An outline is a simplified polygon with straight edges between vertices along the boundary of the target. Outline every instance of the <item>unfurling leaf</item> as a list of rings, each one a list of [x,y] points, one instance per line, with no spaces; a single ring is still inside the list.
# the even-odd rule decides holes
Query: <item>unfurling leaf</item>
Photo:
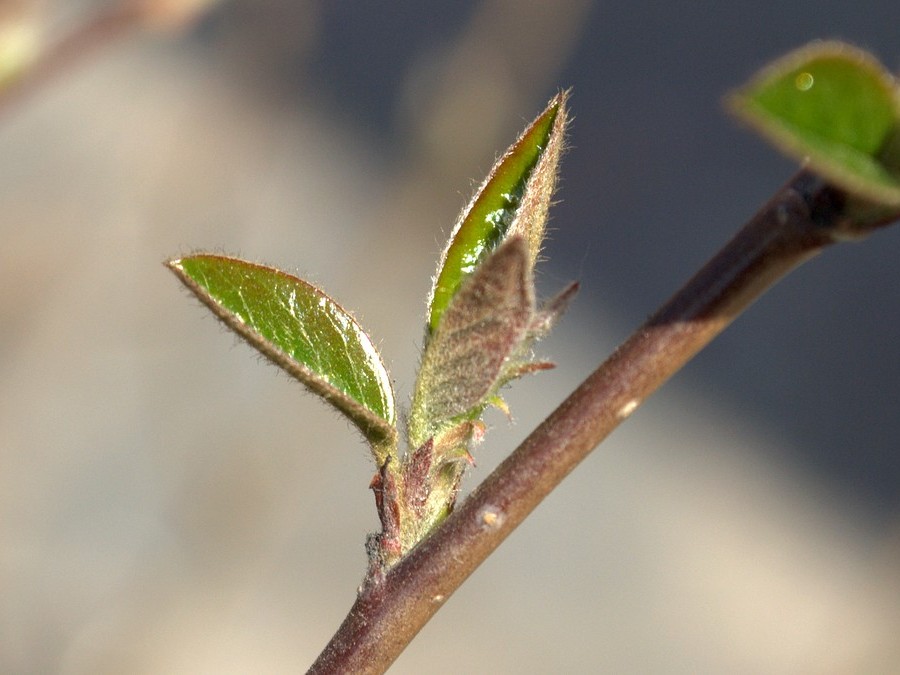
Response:
[[[412,492],[400,492],[400,550],[402,555],[431,531],[452,509],[464,470],[474,462],[470,450],[483,437],[485,428],[480,416],[492,404],[509,414],[498,390],[511,379],[553,366],[533,359],[530,346],[545,335],[565,308],[577,288],[572,286],[536,311],[533,270],[541,246],[564,141],[567,92],[560,93],[498,161],[459,218],[440,262],[428,303],[425,343],[408,421],[408,439],[411,450],[402,461],[399,482]],[[380,561],[388,566],[396,562],[396,547],[387,536],[382,543]]]
[[[810,168],[853,195],[891,207],[900,207],[900,95],[893,77],[879,62],[866,52],[839,42],[817,42],[790,53],[764,69],[747,85],[729,98],[731,109],[787,154],[809,162]]]
[[[464,281],[478,266],[508,235],[519,234],[526,240],[529,264],[533,265],[539,252],[551,199],[555,187],[558,163],[562,152],[567,119],[566,104],[569,92],[560,92],[497,162],[470,202],[460,215],[440,262],[428,304],[426,331],[428,336],[433,334],[452,299]]]
[[[525,338],[534,314],[534,298],[527,244],[521,236],[510,238],[488,257],[463,284],[452,300],[425,350],[417,381],[410,417],[410,440],[414,447],[422,444],[447,422],[482,405],[493,392],[509,359]]]
[[[167,266],[227,325],[277,365],[285,370],[348,417],[371,443],[380,466],[396,446],[396,415],[393,391],[387,372],[375,347],[368,336],[346,310],[317,288],[294,276],[275,269],[228,257],[213,255],[196,255],[170,261]]]

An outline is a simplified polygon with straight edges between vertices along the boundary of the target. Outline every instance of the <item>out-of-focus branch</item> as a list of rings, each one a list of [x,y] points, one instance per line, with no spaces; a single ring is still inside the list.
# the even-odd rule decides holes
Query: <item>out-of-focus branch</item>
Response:
[[[0,117],[14,109],[49,83],[76,68],[112,44],[144,28],[160,30],[177,30],[187,28],[219,0],[126,0],[118,4],[98,10],[59,38],[43,46],[38,45],[37,30],[33,25],[28,25],[29,18],[22,18],[19,25],[16,17],[3,17],[5,30],[0,31],[0,60],[6,55],[6,63],[0,75]]]

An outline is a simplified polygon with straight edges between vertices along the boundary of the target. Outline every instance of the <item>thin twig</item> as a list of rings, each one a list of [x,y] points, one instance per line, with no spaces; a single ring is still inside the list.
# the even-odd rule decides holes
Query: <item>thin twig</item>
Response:
[[[86,61],[93,55],[136,32],[145,28],[168,30],[186,28],[208,11],[214,2],[191,2],[177,3],[164,0],[123,0],[117,4],[99,10],[42,50],[36,59],[25,67],[23,71],[0,88],[0,117],[22,103],[46,85]]]
[[[696,275],[602,364],[468,497],[446,521],[379,580],[365,583],[343,624],[308,672],[317,675],[329,673],[384,673],[421,628],[459,586],[591,450],[761,294],[791,270],[835,241],[846,238],[849,226],[857,237],[866,233],[847,221],[844,210],[845,195],[807,172],[800,172],[765,205]]]
[[[0,90],[0,114],[8,113],[15,105],[20,104],[44,86],[85,60],[93,53],[127,35],[143,23],[145,12],[137,2],[124,2],[116,6],[103,9],[44,50],[18,77]]]

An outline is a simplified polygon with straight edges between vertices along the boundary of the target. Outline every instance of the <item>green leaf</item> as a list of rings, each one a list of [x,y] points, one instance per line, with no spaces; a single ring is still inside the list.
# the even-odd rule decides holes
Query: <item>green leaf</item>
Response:
[[[564,133],[567,120],[566,111],[567,92],[562,92],[553,98],[545,109],[496,163],[485,180],[458,219],[449,243],[442,256],[428,305],[427,332],[429,336],[434,333],[451,300],[464,281],[493,250],[508,236],[514,233],[522,235],[528,243],[529,256],[532,266],[539,252],[550,202],[555,185],[558,162],[563,148]]]
[[[870,54],[839,42],[818,42],[789,54],[765,68],[748,85],[729,97],[730,107],[736,114],[789,155],[808,160],[811,169],[853,194],[889,206],[900,206],[900,161],[894,141],[900,125],[900,100],[894,79]]]
[[[448,422],[462,415],[477,417],[489,397],[494,394],[510,357],[526,339],[535,311],[535,304],[527,244],[520,235],[508,239],[486,259],[464,283],[452,300],[424,353],[416,384],[409,421],[409,433],[412,447],[418,447],[441,429]]]
[[[168,267],[228,326],[275,363],[334,406],[356,424],[375,449],[379,465],[396,442],[396,417],[394,397],[388,374],[376,349],[370,339],[348,312],[317,288],[298,278],[279,270],[228,257],[213,255],[195,255],[167,262]]]

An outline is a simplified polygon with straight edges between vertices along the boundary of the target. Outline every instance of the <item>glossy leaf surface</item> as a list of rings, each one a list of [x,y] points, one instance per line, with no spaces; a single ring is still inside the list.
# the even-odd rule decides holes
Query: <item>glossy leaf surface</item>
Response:
[[[387,372],[378,353],[370,339],[348,312],[314,286],[290,274],[271,268],[228,257],[213,255],[196,255],[168,262],[170,268],[224,322],[270,359],[349,417],[373,444],[382,444],[395,438],[396,415],[393,392]]]
[[[562,146],[566,117],[565,104],[568,95],[564,92],[556,96],[499,160],[459,218],[441,260],[429,303],[427,326],[430,335],[434,332],[451,300],[463,282],[513,229],[527,239],[532,265],[538,253],[548,206],[555,184],[557,165]]]
[[[900,158],[892,147],[892,141],[900,128],[900,105],[895,81],[887,71],[868,53],[841,43],[821,42],[802,48],[778,60],[762,71],[742,90],[731,96],[730,103],[735,113],[787,153],[801,159],[807,158],[812,169],[853,194],[891,206],[900,205]]]

